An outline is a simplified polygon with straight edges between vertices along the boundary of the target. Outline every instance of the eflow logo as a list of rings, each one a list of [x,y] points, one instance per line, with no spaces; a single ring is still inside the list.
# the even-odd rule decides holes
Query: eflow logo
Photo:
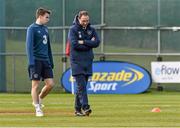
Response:
[[[178,75],[180,72],[180,67],[176,67],[165,65],[161,65],[161,66],[156,68],[155,70],[155,74],[158,75]]]
[[[130,62],[110,61],[97,62],[99,61],[93,63],[93,74],[89,81],[87,85],[87,92],[90,94],[135,94],[143,92],[147,90],[151,84],[152,81],[150,75],[147,70],[135,64],[129,63]],[[77,86],[75,81],[71,75],[71,71],[69,68],[67,71],[62,74],[61,82],[66,91],[69,92],[75,91],[76,93],[76,86]]]

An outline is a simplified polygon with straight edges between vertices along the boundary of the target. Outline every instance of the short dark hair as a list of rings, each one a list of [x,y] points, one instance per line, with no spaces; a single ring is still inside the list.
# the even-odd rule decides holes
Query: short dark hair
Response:
[[[80,18],[84,15],[85,16],[89,16],[88,12],[84,10],[80,11],[79,10],[78,17],[79,18]]]
[[[41,7],[37,9],[36,12],[36,18],[39,18],[37,17],[42,16],[46,14],[46,13],[51,14],[51,11],[42,7]]]

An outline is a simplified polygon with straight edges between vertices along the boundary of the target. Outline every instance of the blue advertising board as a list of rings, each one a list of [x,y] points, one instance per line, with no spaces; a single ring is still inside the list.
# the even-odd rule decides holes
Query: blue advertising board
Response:
[[[119,61],[97,61],[93,63],[93,75],[89,80],[87,87],[87,93],[90,94],[135,94],[145,92],[150,86],[152,82],[151,76],[147,70],[140,66],[132,63]],[[61,83],[66,91],[69,92],[76,92],[76,83],[72,76],[71,75],[71,70],[69,67],[63,74],[61,79]]]

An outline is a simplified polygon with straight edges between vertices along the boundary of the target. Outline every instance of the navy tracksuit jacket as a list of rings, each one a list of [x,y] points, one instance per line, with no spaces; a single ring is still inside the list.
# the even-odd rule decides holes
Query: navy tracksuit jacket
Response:
[[[68,35],[68,39],[69,39],[71,44],[70,45],[70,59],[71,63],[72,73],[73,76],[81,74],[86,75],[92,76],[92,64],[94,56],[93,52],[93,48],[95,48],[99,46],[100,42],[99,38],[94,28],[93,28],[89,23],[86,29],[82,29],[84,28],[79,24],[78,17],[79,16],[75,16],[72,27],[71,27]],[[79,45],[78,40],[83,40],[84,42],[84,44],[80,44]],[[95,37],[95,41],[90,40],[94,37]]]

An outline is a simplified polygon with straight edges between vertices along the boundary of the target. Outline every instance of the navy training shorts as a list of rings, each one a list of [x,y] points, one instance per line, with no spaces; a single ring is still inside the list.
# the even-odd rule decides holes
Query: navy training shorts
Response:
[[[49,78],[53,78],[53,73],[51,65],[47,62],[49,61],[35,60],[35,65],[31,66],[28,67],[29,76],[30,80],[43,80]]]

